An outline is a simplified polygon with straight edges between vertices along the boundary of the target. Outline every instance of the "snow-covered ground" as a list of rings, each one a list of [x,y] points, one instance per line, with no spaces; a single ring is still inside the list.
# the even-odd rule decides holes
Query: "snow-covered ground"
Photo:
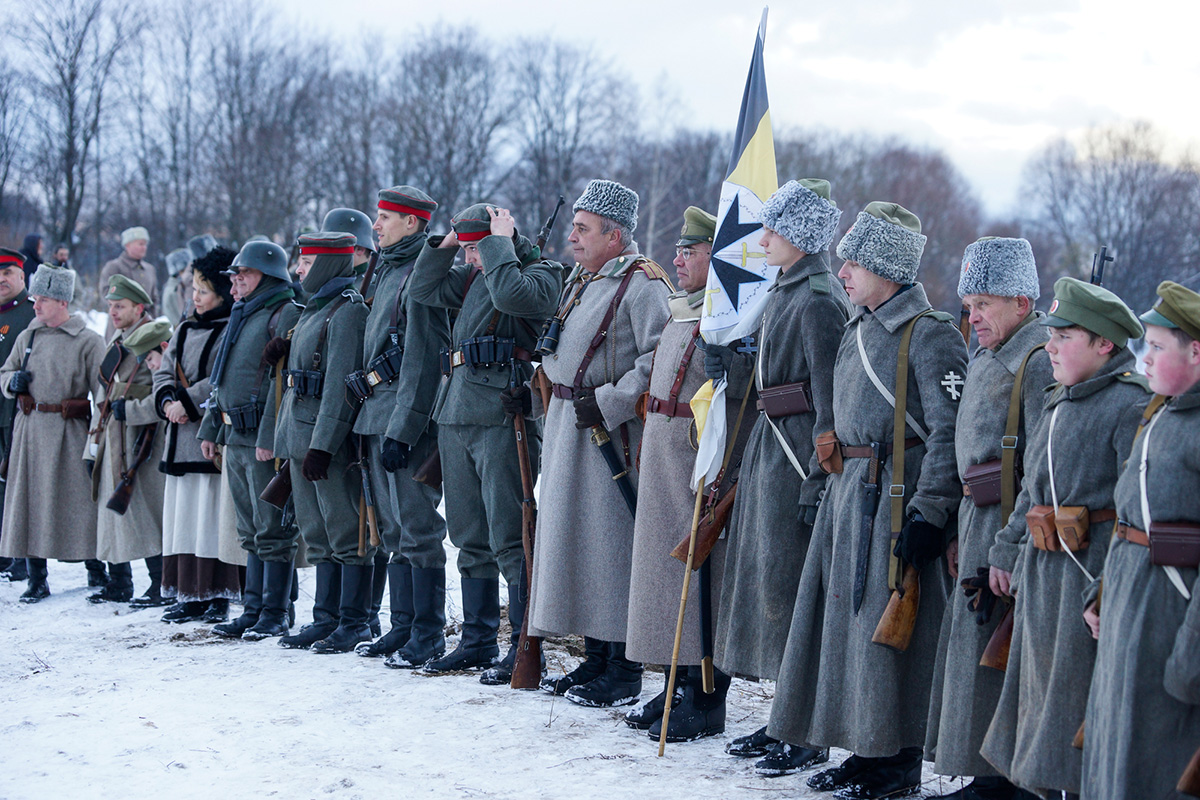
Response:
[[[168,625],[158,620],[162,610],[131,611],[126,605],[88,605],[84,566],[50,562],[51,597],[31,607],[16,602],[25,584],[0,584],[0,798],[375,798],[407,796],[529,798],[814,797],[799,775],[767,780],[754,775],[751,762],[724,755],[725,742],[765,724],[772,684],[733,682],[726,735],[688,744],[668,745],[664,759],[656,757],[657,743],[622,723],[623,710],[585,709],[544,693],[483,686],[474,674],[431,677],[383,667],[382,660],[285,650],[274,639],[255,643],[219,639],[203,624]],[[300,623],[310,620],[313,570],[301,570]],[[552,673],[578,663],[560,643],[546,643]],[[662,689],[663,675],[646,673],[644,700]],[[139,595],[147,583],[144,566],[134,563],[135,582]],[[459,621],[457,584],[450,589],[450,615]],[[941,781],[926,781],[925,793],[941,791]]]

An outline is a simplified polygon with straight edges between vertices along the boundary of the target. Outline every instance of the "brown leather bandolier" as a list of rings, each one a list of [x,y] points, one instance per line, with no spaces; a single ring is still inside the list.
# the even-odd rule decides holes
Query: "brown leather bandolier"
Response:
[[[646,393],[644,407],[645,413],[655,413],[672,418],[681,417],[692,418],[694,415],[688,402],[679,402],[679,395],[688,368],[697,346],[700,324],[697,322],[693,329],[691,340],[685,349],[676,373],[674,381],[665,400]]]

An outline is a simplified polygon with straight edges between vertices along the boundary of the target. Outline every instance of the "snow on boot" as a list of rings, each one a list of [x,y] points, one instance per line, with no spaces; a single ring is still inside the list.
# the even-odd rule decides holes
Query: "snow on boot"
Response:
[[[441,658],[445,652],[445,567],[430,568],[412,568],[412,613],[411,632],[407,642],[399,649],[389,656],[385,663],[388,667],[408,669],[416,669],[435,659]]]
[[[625,715],[624,720],[627,725],[636,730],[648,730],[657,722],[661,720],[665,709],[666,688],[664,690],[645,703],[639,706]],[[683,689],[682,685],[676,685],[673,692],[674,698],[672,705],[672,717],[675,713],[675,710],[683,696]]]
[[[766,756],[755,764],[755,771],[758,775],[766,777],[779,777],[803,770],[828,761],[828,750],[811,748],[780,741],[772,745]]]
[[[851,755],[838,766],[830,769],[823,770],[808,778],[806,782],[809,787],[821,791],[835,791],[846,787],[856,782],[858,778],[881,764],[886,759],[862,757],[855,755]]]
[[[743,758],[757,758],[766,755],[772,745],[780,741],[767,735],[767,730],[765,726],[750,734],[733,739],[725,748],[725,752],[730,755]]]
[[[293,578],[295,572],[291,560],[282,562],[263,562],[261,600],[261,609],[254,625],[243,633],[242,638],[253,641],[275,636],[286,636],[290,629],[288,610]]]
[[[578,705],[596,708],[605,708],[636,704],[641,693],[643,665],[629,660],[625,656],[625,642],[607,642],[608,654],[607,663],[603,673],[592,681],[569,689],[564,694],[566,699]]]
[[[25,558],[27,569],[27,588],[18,600],[22,603],[30,604],[39,602],[50,595],[48,583],[48,565],[46,559]]]
[[[249,552],[247,558],[245,584],[243,588],[243,613],[231,621],[215,625],[212,630],[214,634],[228,638],[241,638],[243,634],[257,623],[262,605],[263,575],[264,565],[255,553]]]
[[[0,572],[0,576],[4,577],[11,582],[19,582],[28,580],[29,574],[25,558],[18,558],[14,559],[3,559],[9,563]]]
[[[132,599],[133,591],[132,571],[131,566],[128,562],[114,563],[109,562],[108,567],[110,581],[99,591],[87,597],[89,603],[119,602],[126,603]]]
[[[341,589],[339,611],[339,624],[328,636],[312,644],[311,651],[318,654],[351,653],[359,643],[370,641],[371,633],[368,622],[371,600],[373,563],[342,565]]]
[[[280,646],[293,649],[308,649],[315,642],[325,638],[337,628],[341,588],[341,566],[332,562],[316,564],[316,586],[314,599],[313,622],[302,627],[298,633],[284,636],[280,639]]]
[[[131,608],[139,609],[168,606],[174,603],[174,599],[164,597],[161,593],[162,555],[147,557],[145,561],[151,582],[149,587],[143,595],[130,601]]]
[[[207,607],[207,603],[200,601],[188,601],[175,605],[162,615],[161,621],[171,623],[183,623],[201,620]]]
[[[426,662],[422,668],[425,673],[442,673],[489,667],[495,664],[499,656],[497,637],[499,625],[499,578],[485,579],[463,578],[461,583],[464,619],[460,644],[449,654]]]
[[[510,638],[510,646],[504,658],[496,665],[485,670],[480,677],[480,682],[485,685],[510,685],[525,613],[527,592],[521,585],[509,583],[508,588],[509,597],[508,616],[512,630]],[[545,658],[543,653],[541,659],[542,678],[545,676]],[[521,581],[523,584],[525,573],[524,568],[522,565]]]
[[[858,776],[849,784],[835,793],[835,797],[845,800],[878,800],[901,797],[917,794],[920,786],[922,767],[922,749],[917,747],[903,749],[895,756],[882,759],[876,767]]]
[[[202,615],[202,622],[210,624],[224,623],[228,618],[228,599],[224,598],[215,598],[207,603],[207,606]]]
[[[601,640],[584,637],[585,653],[585,659],[572,671],[563,675],[551,676],[541,682],[542,689],[552,694],[561,695],[571,688],[588,682],[598,677],[604,672],[608,655],[607,644]]]
[[[387,634],[381,636],[372,642],[360,645],[355,652],[361,656],[370,657],[390,656],[409,640],[414,613],[413,606],[413,569],[409,563],[387,563],[386,568],[386,582],[389,596],[391,628]],[[383,572],[376,561],[376,578],[373,582],[373,591],[385,581],[381,576]]]
[[[673,704],[667,727],[667,742],[687,742],[723,733],[725,729],[726,705],[725,700],[731,680],[726,674],[714,669],[714,692],[710,695],[704,693],[701,668],[697,666],[688,666],[683,677],[684,689],[682,699]],[[662,729],[661,713],[659,718],[650,725],[648,735],[651,739],[659,740]]]

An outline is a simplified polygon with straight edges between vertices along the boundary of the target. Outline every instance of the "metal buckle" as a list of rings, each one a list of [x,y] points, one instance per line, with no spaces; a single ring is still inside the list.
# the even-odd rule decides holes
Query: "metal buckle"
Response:
[[[465,358],[463,350],[457,350],[451,352],[451,367],[457,367],[465,365]]]
[[[373,371],[365,374],[366,381],[369,386],[373,387],[383,382],[379,375],[378,371]]]
[[[905,486],[901,484],[891,484],[889,487],[888,494],[890,498],[903,498],[905,494]]]
[[[1019,439],[1017,436],[1002,436],[1001,443],[1002,449],[1016,449]]]
[[[231,416],[225,412],[221,412],[221,416],[224,424],[232,427],[234,423]]]
[[[296,386],[294,376],[290,371],[287,375],[287,379],[286,386],[289,388],[295,388]]]

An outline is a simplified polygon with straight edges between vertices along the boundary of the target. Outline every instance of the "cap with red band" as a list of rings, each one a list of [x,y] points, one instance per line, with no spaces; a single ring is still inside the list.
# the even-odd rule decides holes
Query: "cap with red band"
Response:
[[[6,248],[0,248],[0,270],[12,266],[19,266],[23,267],[24,263],[24,256],[17,251]]]
[[[356,239],[354,235],[341,232],[322,231],[301,235],[297,241],[301,255],[353,255],[355,247]]]
[[[488,210],[490,204],[484,203],[477,203],[458,212],[452,219],[452,226],[458,241],[462,243],[473,243],[481,240],[490,234],[491,220]]]
[[[411,214],[428,221],[439,205],[425,193],[411,186],[401,185],[389,189],[379,190],[378,195],[378,208],[402,214]]]

